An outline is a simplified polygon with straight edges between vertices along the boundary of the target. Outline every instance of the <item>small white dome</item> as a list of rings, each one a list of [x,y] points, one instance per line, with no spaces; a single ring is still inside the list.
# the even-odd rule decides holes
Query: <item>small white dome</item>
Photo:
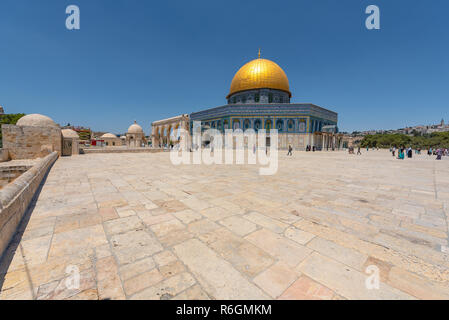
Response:
[[[30,126],[49,127],[57,127],[56,123],[50,118],[46,116],[39,114],[31,114],[23,117],[18,120],[17,125],[18,126]]]
[[[128,133],[132,134],[135,133],[143,133],[143,130],[141,126],[136,123],[138,122],[134,121],[134,124],[131,125],[128,130]]]
[[[79,139],[79,137],[78,133],[71,129],[62,129],[62,134],[64,138],[75,138]]]
[[[111,133],[107,133],[105,134],[100,138],[117,138],[117,136]]]

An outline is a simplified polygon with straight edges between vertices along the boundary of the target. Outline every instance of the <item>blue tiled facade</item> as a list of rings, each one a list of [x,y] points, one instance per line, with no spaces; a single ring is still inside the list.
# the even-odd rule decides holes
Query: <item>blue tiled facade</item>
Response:
[[[334,112],[312,104],[292,104],[288,103],[282,104],[273,103],[267,104],[256,103],[252,104],[230,104],[193,113],[190,114],[190,129],[192,130],[194,121],[201,121],[202,127],[208,127],[217,129],[221,131],[239,128],[244,130],[251,128],[255,130],[276,128],[281,133],[312,134],[316,132],[321,131],[324,126],[337,126],[338,118],[338,114]]]

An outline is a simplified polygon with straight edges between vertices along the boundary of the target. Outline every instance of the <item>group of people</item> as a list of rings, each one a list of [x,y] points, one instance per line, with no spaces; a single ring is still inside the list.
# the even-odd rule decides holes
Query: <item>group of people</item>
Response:
[[[408,158],[412,158],[413,154],[413,151],[411,147],[407,148],[404,148],[403,146],[397,149],[398,152],[397,159],[404,160],[405,158],[406,155],[407,157]],[[391,149],[390,147],[390,152],[391,152],[393,157],[397,156],[396,155],[396,147],[392,147]]]
[[[312,147],[311,145],[307,145],[306,148],[306,152],[310,152],[311,151],[315,152],[316,151],[316,147],[314,146]]]
[[[305,152],[306,151],[307,152],[313,151],[314,152],[316,151],[316,147],[314,145],[313,147],[309,145],[308,146],[307,144]],[[289,144],[288,149],[287,157],[288,156],[292,156],[292,153],[293,149],[291,145],[292,144]]]
[[[449,156],[449,149],[447,148],[441,148],[435,149],[429,148],[427,153],[429,156],[433,155],[437,155],[441,154],[441,156]]]
[[[407,148],[401,147],[397,149],[395,148],[397,147],[392,147],[391,146],[390,151],[391,152],[393,157],[397,156],[396,155],[396,151],[398,152],[397,157],[397,159],[401,159],[402,161],[407,155],[407,158],[412,158],[413,153],[413,149],[411,147]],[[436,160],[441,160],[443,156],[449,156],[449,149],[440,148],[438,149],[434,149],[430,148],[426,151],[429,156],[433,155],[437,156]],[[420,155],[421,153],[421,148],[418,148],[414,150],[416,154]]]

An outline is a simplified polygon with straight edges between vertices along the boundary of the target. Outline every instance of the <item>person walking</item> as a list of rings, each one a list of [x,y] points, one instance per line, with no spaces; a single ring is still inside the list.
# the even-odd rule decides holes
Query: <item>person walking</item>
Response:
[[[437,152],[437,156],[436,160],[442,160],[443,153],[442,149],[438,149]]]
[[[405,150],[404,147],[401,147],[398,153],[398,159],[403,160],[404,160],[405,154],[404,155]]]
[[[287,156],[292,156],[292,147],[289,143],[288,152]]]
[[[396,147],[394,146],[392,150],[392,156],[395,157],[396,153]]]
[[[362,155],[361,151],[361,147],[359,146],[358,145],[358,150],[357,155]]]

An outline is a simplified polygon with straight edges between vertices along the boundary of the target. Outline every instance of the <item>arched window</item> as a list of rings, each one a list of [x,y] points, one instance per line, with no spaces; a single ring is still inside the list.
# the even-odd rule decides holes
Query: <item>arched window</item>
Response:
[[[301,132],[305,132],[306,128],[306,124],[305,121],[301,120],[299,124],[299,131]]]
[[[276,123],[276,129],[280,132],[284,131],[283,130],[283,120],[277,120]]]
[[[234,119],[233,122],[233,130],[239,129],[240,127],[240,121],[238,119]]]
[[[271,93],[269,93],[268,97],[269,103],[272,103],[273,101],[273,94]]]
[[[288,130],[289,132],[294,131],[294,121],[290,119],[289,121],[288,119]]]
[[[251,124],[250,125],[250,121],[249,119],[245,119],[244,124],[244,130],[245,130],[249,129]]]
[[[260,95],[261,94],[257,93],[255,95],[255,102],[259,102],[260,100]]]
[[[266,120],[265,125],[265,129],[267,132],[272,129],[272,121],[270,120]]]
[[[261,127],[261,121],[258,119],[254,121],[254,130],[257,132]]]

